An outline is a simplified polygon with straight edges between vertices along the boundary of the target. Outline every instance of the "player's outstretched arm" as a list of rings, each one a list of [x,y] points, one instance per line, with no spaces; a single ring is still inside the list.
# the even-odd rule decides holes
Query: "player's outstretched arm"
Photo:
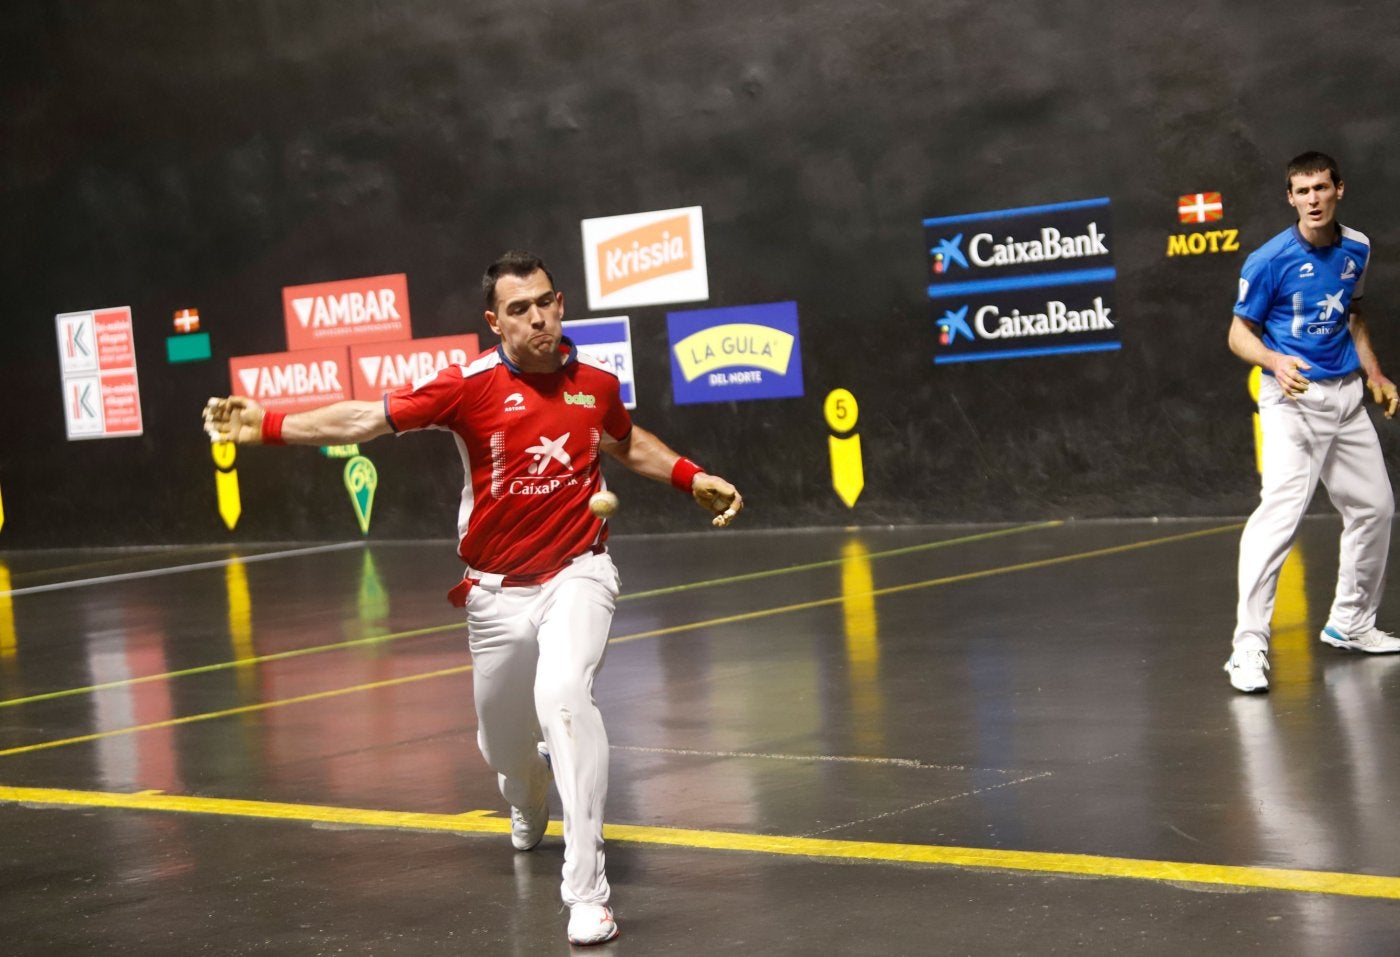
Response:
[[[254,400],[239,395],[224,398],[210,398],[204,409],[204,429],[212,441],[228,441],[244,445],[269,444],[340,445],[364,442],[392,431],[381,402],[342,401],[314,409],[282,416],[268,412]]]
[[[717,527],[724,527],[731,523],[743,507],[743,499],[735,486],[719,476],[700,471],[696,472],[677,463],[688,462],[671,449],[655,435],[634,424],[630,436],[621,442],[605,443],[602,448],[634,472],[660,482],[671,484],[678,469],[682,472],[691,472],[689,491],[696,502],[714,515],[711,523]]]

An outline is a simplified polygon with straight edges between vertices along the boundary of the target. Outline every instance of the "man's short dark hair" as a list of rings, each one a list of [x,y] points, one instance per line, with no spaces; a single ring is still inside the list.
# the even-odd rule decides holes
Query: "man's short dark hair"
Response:
[[[1315,151],[1308,151],[1297,156],[1288,163],[1286,174],[1286,190],[1291,193],[1293,176],[1319,173],[1325,171],[1330,173],[1333,186],[1337,186],[1342,182],[1336,161],[1329,155]]]
[[[522,250],[510,250],[501,256],[487,268],[482,278],[482,288],[487,309],[495,312],[496,298],[496,282],[501,275],[511,275],[524,278],[539,270],[544,272],[553,290],[555,281],[549,269],[541,258],[530,252]]]

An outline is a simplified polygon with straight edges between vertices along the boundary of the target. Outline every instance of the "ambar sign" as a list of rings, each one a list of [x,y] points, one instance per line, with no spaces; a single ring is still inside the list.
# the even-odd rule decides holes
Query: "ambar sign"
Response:
[[[412,337],[406,273],[288,287],[283,290],[284,315],[288,349],[293,351],[329,345],[345,345],[362,342],[404,340]]]
[[[229,359],[230,379],[233,393],[254,399],[269,410],[285,413],[300,411],[351,398],[348,353],[343,346],[284,353],[236,357]]]
[[[448,365],[465,365],[480,352],[476,334],[466,334],[351,347],[352,391],[353,398],[372,401],[380,398],[384,393],[429,377]]]

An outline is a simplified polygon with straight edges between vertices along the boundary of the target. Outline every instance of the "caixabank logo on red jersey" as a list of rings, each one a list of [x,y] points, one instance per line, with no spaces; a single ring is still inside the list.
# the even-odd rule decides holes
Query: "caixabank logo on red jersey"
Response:
[[[395,274],[283,288],[284,317],[288,350],[294,351],[323,346],[408,339],[412,337],[406,274]]]
[[[348,349],[341,346],[284,353],[237,357],[229,359],[230,379],[235,393],[255,400],[269,410],[282,413],[296,412],[351,398],[351,380],[349,374]]]

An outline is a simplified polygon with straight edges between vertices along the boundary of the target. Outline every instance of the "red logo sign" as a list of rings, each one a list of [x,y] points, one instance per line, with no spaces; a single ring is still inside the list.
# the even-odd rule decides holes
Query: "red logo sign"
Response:
[[[141,435],[143,431],[134,345],[132,316],[129,307],[56,315],[63,385],[67,435],[70,440],[77,439]]]
[[[467,363],[480,352],[477,334],[467,334],[394,342],[352,346],[350,352],[350,363],[353,377],[352,394],[354,398],[371,401],[380,398],[385,393],[429,376],[448,365]]]
[[[342,346],[284,353],[237,357],[229,359],[230,379],[233,393],[254,399],[269,410],[284,413],[306,410],[352,397],[347,349]]]
[[[1183,223],[1201,223],[1223,219],[1223,203],[1220,191],[1181,195],[1178,202],[1179,221]]]
[[[412,338],[406,274],[381,276],[283,288],[283,297],[288,349],[294,351],[324,346],[376,341],[391,341]]]

